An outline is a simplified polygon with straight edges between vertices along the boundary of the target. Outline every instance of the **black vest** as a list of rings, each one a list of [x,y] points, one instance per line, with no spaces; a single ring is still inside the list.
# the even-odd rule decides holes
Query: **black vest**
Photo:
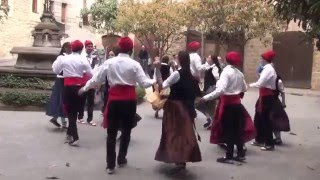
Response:
[[[190,72],[182,71],[183,70],[178,70],[179,74],[180,74],[180,78],[178,82],[174,84],[170,87],[170,92],[169,99],[176,100],[189,100],[194,101],[197,96],[198,96],[199,92],[197,92],[197,90],[196,86],[198,86],[197,82],[194,78]]]
[[[208,90],[210,86],[216,85],[216,80],[212,73],[212,69],[213,69],[212,67],[210,68],[209,69],[205,71],[204,82],[204,87],[203,91],[207,91]]]
[[[162,78],[163,81],[167,79],[170,75],[170,66],[166,64],[161,64],[160,70]]]
[[[197,88],[198,84],[190,72],[182,71],[183,70],[178,70],[178,71],[180,75],[180,79],[177,83],[173,84],[170,88],[170,92],[169,99],[172,100],[177,100],[182,101],[182,102],[192,118],[195,118],[197,115],[195,110],[195,106],[194,102],[196,97],[200,95],[200,92],[197,90],[200,88]]]

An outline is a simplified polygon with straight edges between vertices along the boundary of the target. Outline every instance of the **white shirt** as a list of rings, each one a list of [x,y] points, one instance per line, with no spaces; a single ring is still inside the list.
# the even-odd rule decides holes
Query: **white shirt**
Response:
[[[174,71],[174,72],[170,74],[170,75],[162,84],[162,88],[164,89],[169,87],[176,83],[180,80],[180,76],[179,71]]]
[[[263,69],[257,82],[253,83],[250,84],[249,87],[253,87],[260,88],[262,87],[274,90],[276,89],[276,81],[277,75],[275,70],[272,64],[266,64],[263,68]]]
[[[57,73],[57,78],[64,78],[63,75],[60,75],[61,71],[58,75]],[[65,53],[62,54],[64,55],[59,55],[56,60],[61,56],[63,57],[64,56],[69,55]]]
[[[208,100],[216,99],[218,97],[222,95],[236,95],[246,91],[246,84],[245,82],[243,73],[232,65],[227,65],[223,70],[220,76],[220,78],[217,82],[215,91],[214,91],[203,97],[203,99]]]
[[[69,55],[63,56],[59,56],[56,61],[55,60],[52,66],[53,72],[56,74],[60,74],[63,70],[63,76],[66,77],[83,77],[84,72],[86,72],[90,77],[92,74],[92,70],[89,63],[86,58],[77,53],[74,53]]]
[[[206,64],[203,65],[202,62],[201,57],[196,53],[190,53],[190,66],[192,75],[196,77],[200,77],[200,72],[204,70],[205,70],[206,66]]]
[[[85,92],[92,87],[98,85],[102,84],[105,80],[106,76],[110,87],[117,85],[127,85],[134,86],[138,83],[141,87],[147,88],[151,86],[156,83],[156,80],[149,79],[145,74],[140,64],[136,61],[130,58],[129,54],[124,54],[120,53],[118,56],[107,60],[102,65],[97,68],[96,72],[90,80],[86,84],[84,87]]]

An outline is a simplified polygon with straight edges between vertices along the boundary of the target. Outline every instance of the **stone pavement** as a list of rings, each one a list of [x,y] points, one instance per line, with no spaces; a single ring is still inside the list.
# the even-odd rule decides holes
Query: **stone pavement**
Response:
[[[248,145],[247,163],[239,166],[216,163],[216,158],[223,156],[225,151],[214,145],[208,143],[210,132],[202,129],[205,118],[200,113],[196,123],[202,138],[200,145],[203,161],[199,163],[189,164],[186,172],[178,174],[171,174],[170,169],[174,166],[155,161],[154,156],[159,144],[161,132],[161,120],[153,118],[153,111],[148,103],[139,104],[138,113],[144,118],[133,131],[128,157],[129,163],[127,167],[117,170],[115,175],[109,176],[105,171],[105,138],[106,132],[100,127],[93,127],[86,125],[79,125],[80,147],[73,147],[63,144],[65,132],[55,129],[48,122],[49,118],[45,116],[43,112],[24,112],[0,111],[0,180],[42,180],[55,177],[64,180],[103,180],[107,179],[122,180],[128,179],[133,180],[164,180],[168,179],[181,180],[291,180],[319,180],[320,174],[320,123],[319,114],[320,98],[315,97],[287,95],[287,111],[291,120],[292,133],[283,133],[284,146],[276,147],[275,152],[262,152],[258,148]],[[243,101],[249,112],[253,115],[257,93],[249,91]],[[97,110],[94,115],[100,124],[102,118]]]

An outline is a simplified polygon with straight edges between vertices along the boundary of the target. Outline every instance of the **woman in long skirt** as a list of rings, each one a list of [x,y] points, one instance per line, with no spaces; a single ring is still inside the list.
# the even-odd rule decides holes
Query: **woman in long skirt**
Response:
[[[159,87],[166,88],[170,87],[170,94],[167,101],[164,106],[164,110],[162,126],[162,134],[160,144],[155,156],[155,160],[167,163],[175,163],[178,167],[178,169],[185,169],[187,162],[201,162],[201,155],[194,129],[194,120],[196,116],[194,101],[196,96],[198,96],[196,89],[197,83],[192,76],[190,68],[190,60],[189,55],[186,51],[181,51],[178,56],[179,62],[181,66],[180,70],[173,72],[162,84],[160,69],[160,62],[157,66],[157,78],[159,82]]]
[[[48,102],[47,101],[46,115],[51,116],[50,122],[56,126],[57,127],[67,128],[67,123],[65,119],[66,116],[63,109],[63,104],[62,100],[63,90],[64,85],[63,72],[61,72],[56,78],[54,86],[53,85],[51,96]],[[63,56],[67,55],[71,53],[71,46],[69,42],[65,42],[62,47],[59,55],[57,59]],[[57,120],[60,116],[61,120],[62,126],[58,122]]]
[[[172,73],[171,68],[168,64],[169,62],[169,57],[167,56],[163,56],[161,60],[161,62],[160,71],[162,80],[165,81],[170,75]],[[154,107],[152,108],[156,111],[155,114],[155,118],[159,118],[159,111],[164,107]],[[155,91],[159,91],[159,92],[161,95],[161,91],[160,93],[159,88],[155,88]],[[156,70],[154,73],[154,78],[156,78]]]
[[[204,82],[203,95],[207,95],[215,90],[217,80],[219,80],[219,77],[222,71],[222,69],[218,60],[218,56],[210,55],[207,59],[208,66],[205,71],[204,80]],[[208,121],[204,124],[204,128],[209,130],[211,126],[214,115],[216,104],[216,100],[214,99],[206,102],[202,104],[196,105],[196,109],[203,113],[206,117]]]

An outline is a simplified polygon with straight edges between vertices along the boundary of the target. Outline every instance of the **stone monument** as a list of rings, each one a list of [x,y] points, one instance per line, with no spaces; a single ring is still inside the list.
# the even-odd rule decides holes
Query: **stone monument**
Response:
[[[45,0],[43,13],[40,19],[41,21],[35,28],[31,35],[34,37],[33,47],[14,47],[10,52],[18,55],[16,63],[14,67],[10,67],[0,68],[0,74],[9,73],[24,76],[36,76],[40,77],[47,76],[53,76],[52,68],[52,64],[57,57],[59,53],[61,46],[61,38],[65,35],[60,29],[51,11],[51,7],[49,0]]]

